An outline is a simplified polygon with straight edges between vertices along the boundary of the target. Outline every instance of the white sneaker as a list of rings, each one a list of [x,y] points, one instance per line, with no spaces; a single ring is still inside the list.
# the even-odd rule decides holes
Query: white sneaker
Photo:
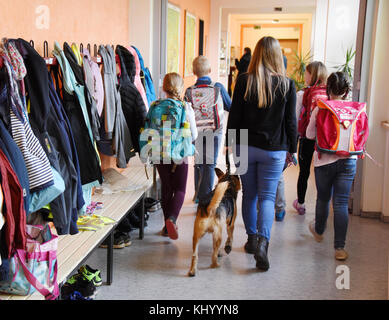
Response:
[[[312,234],[317,242],[321,242],[323,239],[324,238],[323,235],[318,234],[315,229],[315,220],[314,220],[309,223],[309,229]]]

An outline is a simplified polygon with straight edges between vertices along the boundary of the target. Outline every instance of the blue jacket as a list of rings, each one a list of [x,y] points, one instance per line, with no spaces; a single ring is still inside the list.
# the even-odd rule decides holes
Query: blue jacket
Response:
[[[229,112],[230,111],[230,107],[232,102],[230,97],[227,91],[223,85],[221,83],[217,82],[216,81],[215,86],[219,88],[221,93],[224,107],[224,110]],[[211,78],[207,76],[203,77],[198,78],[195,84],[197,87],[197,85],[206,84],[211,84],[212,82]]]

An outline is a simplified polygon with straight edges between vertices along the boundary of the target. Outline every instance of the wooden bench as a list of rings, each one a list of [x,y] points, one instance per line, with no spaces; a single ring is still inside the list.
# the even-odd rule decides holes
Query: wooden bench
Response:
[[[99,201],[103,203],[103,209],[95,211],[96,214],[112,218],[116,221],[114,224],[106,225],[101,229],[97,231],[81,231],[77,234],[73,235],[65,235],[59,236],[57,255],[58,263],[58,282],[60,286],[84,263],[95,249],[108,237],[107,260],[107,277],[106,284],[111,285],[113,278],[113,239],[114,229],[129,212],[139,204],[141,204],[144,211],[144,201],[147,191],[153,186],[152,173],[152,169],[147,169],[150,179],[147,179],[144,166],[138,165],[126,169],[121,173],[135,186],[141,186],[141,188],[133,191],[129,191],[105,195],[96,193],[92,198],[93,201]],[[0,295],[0,299],[5,300],[40,300],[45,299],[40,293],[36,292],[28,296],[4,295]],[[141,226],[139,229],[139,238],[143,240],[144,232],[144,214],[141,214]]]

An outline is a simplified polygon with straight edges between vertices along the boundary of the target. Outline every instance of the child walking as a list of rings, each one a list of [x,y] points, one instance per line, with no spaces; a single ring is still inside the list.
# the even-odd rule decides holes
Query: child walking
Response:
[[[315,220],[309,224],[309,229],[317,242],[322,241],[329,213],[329,208],[331,197],[333,200],[334,224],[335,234],[334,244],[335,252],[335,259],[340,260],[346,260],[349,254],[344,250],[348,224],[348,202],[349,196],[356,170],[356,155],[347,157],[324,153],[319,153],[315,150],[314,155],[315,178],[317,191],[317,195],[315,215]],[[345,100],[350,90],[350,86],[346,74],[341,72],[337,72],[330,75],[327,82],[327,90],[328,98],[333,101],[340,101]],[[316,121],[319,108],[316,108],[312,113],[310,121],[306,131],[306,135],[308,139],[316,139]]]
[[[178,229],[176,223],[185,198],[188,170],[188,164],[186,158],[181,164],[171,163],[165,164],[167,163],[156,164],[156,167],[161,180],[161,204],[164,216],[165,225],[160,233],[164,236],[168,236],[174,240],[178,239]],[[177,101],[186,112],[186,120],[190,125],[191,136],[193,142],[197,137],[197,130],[194,116],[194,112],[190,104],[183,102],[181,96],[184,86],[184,82],[181,76],[176,73],[169,73],[164,77],[163,84],[163,90],[165,93],[167,98],[156,102],[161,103],[168,101],[172,104]]]
[[[315,61],[307,65],[305,73],[305,83],[307,86],[303,92],[302,104],[299,103],[299,99],[297,98],[296,112],[298,120],[298,128],[299,142],[298,155],[299,173],[297,185],[297,194],[298,198],[293,202],[293,206],[301,216],[305,214],[305,197],[307,189],[307,185],[310,174],[311,166],[315,143],[315,141],[306,137],[306,129],[308,125],[312,111],[316,108],[318,99],[326,100],[327,98],[326,92],[327,70],[324,64],[318,61]]]
[[[223,118],[224,111],[230,111],[231,99],[225,87],[220,82],[213,83],[209,75],[211,71],[210,63],[207,57],[200,55],[193,60],[193,72],[196,76],[197,80],[195,84],[187,89],[185,93],[185,100],[191,103],[194,109],[197,128],[199,133],[195,143],[198,152],[195,157],[194,173],[195,191],[194,201],[199,203],[200,206],[207,204],[214,185],[215,172],[215,168],[222,138],[223,130]],[[219,123],[215,125],[214,121],[215,118],[219,119]],[[216,109],[216,114],[208,111]],[[216,108],[213,107],[216,99]],[[206,126],[204,124],[211,124]]]

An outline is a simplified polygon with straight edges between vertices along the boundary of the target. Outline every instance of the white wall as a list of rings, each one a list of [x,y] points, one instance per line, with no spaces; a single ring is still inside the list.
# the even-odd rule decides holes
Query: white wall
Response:
[[[133,45],[138,48],[142,55],[146,67],[149,67],[150,71],[152,68],[152,56],[153,52],[152,48],[153,38],[153,25],[152,21],[153,13],[153,0],[129,0],[130,3],[129,8],[129,32],[130,44],[128,45]]]
[[[376,29],[375,40],[373,43],[372,62],[372,72],[370,82],[370,87],[368,96],[369,120],[370,134],[367,146],[367,152],[381,164],[388,165],[385,161],[386,131],[381,125],[382,121],[389,120],[389,109],[388,104],[389,98],[388,81],[389,67],[387,55],[389,51],[389,1],[385,0],[380,0],[379,3]],[[362,197],[362,211],[367,212],[382,212],[383,206],[383,200],[389,198],[389,182],[384,180],[384,169],[377,166],[369,159],[363,160]],[[383,194],[384,184],[387,186],[386,190],[386,194]],[[389,217],[389,212],[383,212],[386,217]]]

